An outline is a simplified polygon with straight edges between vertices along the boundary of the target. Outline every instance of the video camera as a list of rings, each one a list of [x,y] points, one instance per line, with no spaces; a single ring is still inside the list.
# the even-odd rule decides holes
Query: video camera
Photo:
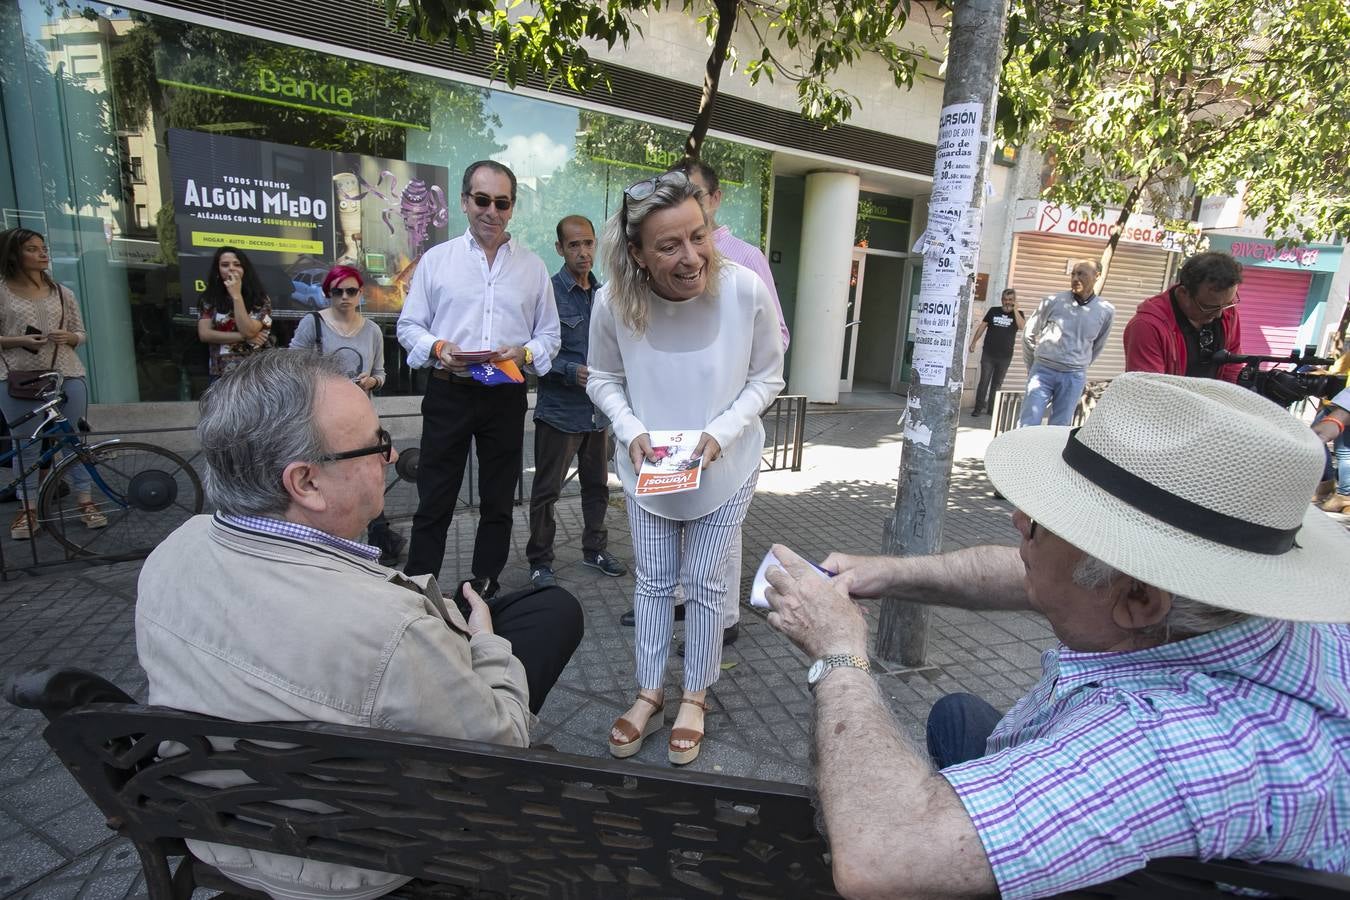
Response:
[[[1261,363],[1286,364],[1295,367],[1328,367],[1333,364],[1332,360],[1315,356],[1313,348],[1308,346],[1302,352],[1292,351],[1286,357],[1234,354],[1222,349],[1214,353],[1213,362],[1220,364],[1244,364],[1235,383],[1284,407],[1308,398],[1330,399],[1345,388],[1345,376],[1314,374],[1276,368],[1260,369]]]

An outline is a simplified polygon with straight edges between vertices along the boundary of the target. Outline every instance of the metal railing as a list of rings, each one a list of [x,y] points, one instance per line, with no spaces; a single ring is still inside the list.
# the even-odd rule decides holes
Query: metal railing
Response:
[[[762,471],[771,471],[785,469],[800,471],[802,466],[807,399],[806,395],[779,395],[762,416],[766,427],[766,444],[763,455]]]
[[[992,410],[991,435],[996,436],[1001,433],[1018,427],[1025,395],[1023,391],[1000,390],[996,393]],[[1076,406],[1071,423],[1073,427],[1080,427],[1094,408],[1110,381],[1103,380],[1088,382]]]

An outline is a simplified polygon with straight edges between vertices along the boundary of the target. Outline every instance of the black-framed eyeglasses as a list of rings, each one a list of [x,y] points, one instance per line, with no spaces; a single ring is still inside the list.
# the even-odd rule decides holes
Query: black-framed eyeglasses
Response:
[[[336,299],[345,296],[349,298],[354,298],[360,295],[361,291],[360,287],[335,287],[330,289],[328,293],[331,298]]]
[[[316,461],[321,462],[331,462],[377,454],[381,454],[386,462],[390,462],[393,448],[392,438],[387,430],[381,427],[378,431],[378,444],[369,447],[320,456]]]
[[[476,206],[481,209],[485,209],[490,205],[494,206],[499,211],[506,211],[511,209],[513,205],[513,200],[505,197],[492,197],[488,195],[479,193],[474,193],[468,195]]]

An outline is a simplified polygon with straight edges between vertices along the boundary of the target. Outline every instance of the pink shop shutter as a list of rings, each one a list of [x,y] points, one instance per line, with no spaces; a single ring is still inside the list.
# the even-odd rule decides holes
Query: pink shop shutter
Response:
[[[1243,353],[1265,355],[1287,355],[1295,346],[1303,315],[1311,279],[1308,273],[1248,266],[1243,269],[1243,281],[1239,289],[1242,301],[1239,307]]]

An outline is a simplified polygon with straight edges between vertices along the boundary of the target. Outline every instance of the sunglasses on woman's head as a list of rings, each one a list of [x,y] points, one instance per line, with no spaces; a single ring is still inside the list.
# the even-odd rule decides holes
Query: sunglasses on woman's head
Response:
[[[621,220],[626,231],[628,221],[627,212],[627,204],[629,200],[639,202],[652,196],[659,187],[667,185],[678,187],[683,187],[690,183],[688,176],[684,171],[677,170],[668,172],[634,183],[624,190],[623,201],[621,207]]]
[[[343,288],[335,287],[329,290],[329,296],[334,299],[337,299],[344,296],[351,298],[358,297],[362,289],[358,287],[347,287]]]
[[[512,198],[498,197],[494,198],[485,194],[478,193],[468,194],[478,208],[484,209],[491,205],[495,206],[496,210],[503,211],[511,209],[513,202]]]
[[[624,190],[625,198],[638,202],[648,198],[660,187],[667,185],[682,187],[689,183],[688,175],[684,171],[676,170],[634,183]]]

